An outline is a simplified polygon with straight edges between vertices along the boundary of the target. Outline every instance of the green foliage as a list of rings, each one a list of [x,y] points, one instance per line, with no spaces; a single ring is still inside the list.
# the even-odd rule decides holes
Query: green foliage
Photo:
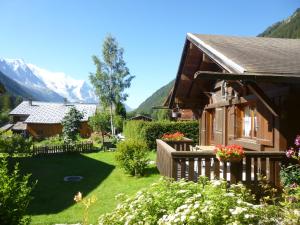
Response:
[[[163,109],[159,109],[154,111],[153,112],[151,116],[154,120],[162,121],[165,120],[170,120],[170,110]]]
[[[283,166],[281,167],[280,174],[281,181],[284,186],[289,186],[293,184],[295,184],[300,185],[300,165],[296,164],[298,165],[290,165],[285,167]]]
[[[47,146],[58,145],[62,145],[64,142],[63,138],[59,135],[54,135],[56,136],[49,137],[44,139],[44,140],[34,143],[36,147],[37,146]]]
[[[161,138],[163,134],[168,133],[174,133],[178,131],[184,134],[188,138],[192,139],[196,143],[198,143],[199,129],[199,125],[197,121],[186,121],[182,122],[162,121],[157,122],[137,121],[127,121],[124,127],[124,134],[126,138],[141,140],[145,141],[149,149],[155,149],[156,145],[156,139]]]
[[[201,177],[199,183],[189,182],[182,180],[178,182],[173,182],[167,179],[161,179],[158,183],[154,184],[149,188],[139,192],[133,197],[129,198],[125,196],[118,196],[122,201],[113,212],[103,215],[99,219],[99,224],[192,224],[258,224],[259,221],[264,222],[263,213],[264,209],[254,204],[254,200],[249,191],[242,185],[233,185],[227,189],[227,181],[208,181],[206,177]]]
[[[131,81],[135,76],[130,75],[129,71],[123,58],[123,54],[124,50],[118,46],[116,39],[109,34],[104,41],[102,48],[102,54],[103,60],[100,60],[97,56],[93,55],[93,60],[96,67],[96,72],[90,74],[90,80],[95,89],[96,94],[99,98],[102,106],[106,107],[110,107],[111,122],[111,126],[112,134],[114,134],[113,129],[113,113],[112,111],[113,105],[116,105],[126,100],[128,95],[124,93],[125,89],[130,87]]]
[[[4,93],[6,94],[0,95],[0,125],[3,125],[9,122],[10,122],[11,119],[9,115],[9,112],[15,107],[22,101],[21,97],[17,96],[17,97],[14,96],[9,93]]]
[[[122,116],[118,115],[114,115],[114,126],[116,129],[118,134],[119,133],[123,131],[123,124],[124,118],[123,120]]]
[[[97,112],[94,116],[89,119],[89,126],[92,127],[93,131],[98,132],[100,132],[102,136],[102,143],[104,142],[104,138],[105,134],[109,132],[110,130],[110,115],[108,112],[104,111],[102,112]]]
[[[286,38],[300,38],[300,8],[296,10],[294,14],[285,20],[276,23],[268,28],[262,33],[257,36],[266,37]]]
[[[149,152],[146,145],[143,141],[129,139],[129,140],[122,141],[117,144],[116,159],[121,167],[128,173],[131,175],[136,176],[143,176],[148,163],[148,156]]]
[[[151,115],[153,112],[155,116],[155,110],[154,110],[151,108],[155,106],[159,106],[163,105],[163,104],[171,90],[173,86],[175,81],[174,80],[162,87],[145,100],[144,102],[140,104],[138,108],[135,110],[134,111],[135,114],[146,114]]]
[[[69,111],[65,116],[62,122],[63,129],[62,130],[63,135],[64,139],[64,142],[68,144],[72,144],[77,138],[81,125],[81,121],[83,118],[83,114],[74,107],[71,107]]]
[[[126,109],[124,105],[125,104],[123,104],[120,102],[119,101],[116,105],[115,114],[120,116],[124,119],[126,119]]]
[[[29,154],[31,153],[32,139],[30,138],[25,138],[21,135],[19,134],[15,134],[10,131],[5,132],[1,133],[0,138],[0,152],[8,154],[9,156],[13,156],[13,154],[18,153],[24,153]]]
[[[19,173],[18,164],[16,164],[12,171],[8,171],[8,165],[5,158],[0,161],[0,225],[10,225],[29,224],[30,218],[25,216],[26,214],[26,210],[28,206],[31,199],[30,192],[31,194],[32,188],[29,184],[29,179],[30,175],[21,176]]]

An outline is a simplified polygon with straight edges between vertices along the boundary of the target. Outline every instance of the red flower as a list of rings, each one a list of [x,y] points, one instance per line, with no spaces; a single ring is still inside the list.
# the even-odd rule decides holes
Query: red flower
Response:
[[[177,131],[177,132],[170,134],[167,133],[162,136],[162,139],[165,140],[182,140],[184,138],[184,134],[180,132]]]

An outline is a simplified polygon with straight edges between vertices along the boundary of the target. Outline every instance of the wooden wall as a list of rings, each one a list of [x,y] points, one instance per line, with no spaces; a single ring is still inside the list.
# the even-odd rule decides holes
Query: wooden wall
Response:
[[[54,136],[62,133],[62,125],[60,124],[40,124],[28,123],[27,125],[27,129],[30,134],[35,138],[44,138]],[[91,133],[91,130],[86,121],[82,123],[80,131],[80,135],[83,137],[89,137]]]
[[[277,118],[268,110],[264,104],[260,101],[248,90],[242,88],[239,92],[227,99],[222,96],[220,85],[221,81],[215,83],[215,87],[210,98],[210,102],[203,110],[199,125],[200,133],[200,145],[211,145],[222,144],[226,145],[231,144],[238,144],[243,146],[246,150],[265,151],[284,151],[297,133],[295,133],[296,128],[292,128],[294,133],[292,138],[288,126],[295,127],[296,116],[295,107],[299,108],[298,113],[300,113],[300,107],[294,104],[295,99],[287,101],[286,100],[291,98],[290,88],[288,85],[278,84],[260,84],[261,87],[269,97],[276,105],[279,108],[280,114]],[[255,138],[246,138],[242,137],[241,132],[242,117],[241,110],[243,106],[250,104],[255,105],[257,114],[257,133]],[[234,94],[235,89],[229,87],[227,92]],[[300,133],[300,126],[296,125],[299,131]],[[214,112],[214,120],[213,122],[212,115]],[[213,131],[213,140],[211,140],[212,133]]]

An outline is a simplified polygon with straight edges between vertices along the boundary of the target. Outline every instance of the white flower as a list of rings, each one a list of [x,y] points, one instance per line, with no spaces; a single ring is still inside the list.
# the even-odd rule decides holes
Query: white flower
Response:
[[[220,186],[222,183],[220,180],[212,180],[211,183],[214,187]]]
[[[177,191],[178,194],[180,194],[188,192],[187,190],[181,190]]]
[[[244,216],[246,219],[255,217],[255,215],[251,214],[245,214]]]
[[[229,209],[229,210],[232,215],[236,215],[240,214],[245,211],[247,211],[247,209],[246,208],[238,207],[234,208],[236,209]]]
[[[234,197],[234,193],[230,192],[229,193],[225,193],[224,196],[229,197]]]

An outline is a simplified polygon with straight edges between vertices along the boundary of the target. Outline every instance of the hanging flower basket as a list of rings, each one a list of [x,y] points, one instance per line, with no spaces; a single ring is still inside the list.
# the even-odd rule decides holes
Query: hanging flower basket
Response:
[[[240,162],[243,158],[245,154],[242,146],[238,145],[231,145],[225,146],[221,145],[217,145],[214,150],[216,155],[216,157],[219,161],[226,162]]]

